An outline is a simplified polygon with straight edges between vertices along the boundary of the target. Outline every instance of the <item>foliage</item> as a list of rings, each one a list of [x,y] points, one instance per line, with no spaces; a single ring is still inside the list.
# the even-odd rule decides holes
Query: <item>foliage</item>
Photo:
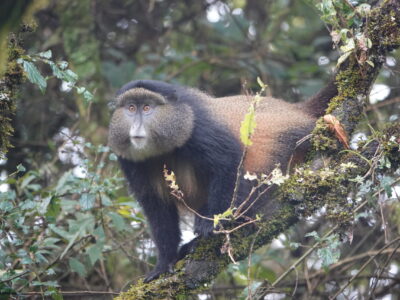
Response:
[[[338,66],[344,62],[353,54],[357,54],[359,63],[362,64],[367,63],[374,68],[373,62],[367,58],[368,49],[372,48],[372,41],[365,33],[365,27],[363,19],[370,17],[371,5],[367,3],[360,3],[357,1],[353,4],[349,1],[324,0],[317,3],[316,6],[321,12],[321,19],[332,26],[331,36],[333,41],[336,45],[342,44],[340,47],[341,55],[338,60],[337,65]]]
[[[37,85],[43,94],[46,91],[47,81],[50,77],[44,77],[37,68],[34,63],[39,61],[45,63],[49,65],[52,71],[52,75],[57,78],[67,83],[70,88],[75,88],[78,94],[82,94],[85,100],[89,102],[89,101],[93,100],[93,95],[84,87],[75,86],[78,79],[78,75],[68,68],[68,62],[62,61],[56,63],[51,60],[52,56],[52,50],[47,50],[47,51],[39,53],[36,55],[24,55],[18,58],[17,62],[22,65],[25,71],[30,82]]]
[[[138,218],[125,213],[121,214],[120,209],[124,212],[136,207],[136,203],[123,197],[117,198],[118,191],[121,187],[122,180],[119,175],[105,169],[105,163],[114,157],[109,151],[108,147],[96,146],[87,143],[83,145],[84,157],[80,166],[84,172],[84,176],[78,176],[71,170],[67,171],[59,178],[49,185],[44,178],[44,169],[36,171],[28,171],[20,164],[16,172],[10,175],[0,183],[10,185],[9,191],[1,193],[1,220],[0,224],[1,242],[0,258],[2,272],[0,279],[3,283],[2,292],[6,290],[21,291],[29,287],[34,288],[38,287],[49,293],[55,292],[54,287],[59,287],[60,283],[52,278],[58,273],[62,271],[62,265],[68,264],[71,272],[75,272],[82,277],[88,276],[98,260],[104,261],[104,252],[112,250],[114,237],[123,234],[134,234],[134,228],[128,226],[129,222],[142,222]]]

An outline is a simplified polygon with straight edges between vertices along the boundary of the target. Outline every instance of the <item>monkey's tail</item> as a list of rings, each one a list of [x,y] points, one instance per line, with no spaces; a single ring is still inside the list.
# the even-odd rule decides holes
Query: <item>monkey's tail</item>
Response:
[[[316,94],[304,103],[305,107],[306,105],[306,110],[311,114],[316,117],[319,117],[325,114],[325,111],[330,101],[333,97],[337,96],[338,92],[337,86],[335,82],[335,76],[330,79],[330,80],[325,87],[324,87]]]

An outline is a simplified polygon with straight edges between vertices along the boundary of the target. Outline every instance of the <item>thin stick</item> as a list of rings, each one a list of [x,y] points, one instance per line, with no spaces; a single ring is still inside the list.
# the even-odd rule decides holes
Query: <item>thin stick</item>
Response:
[[[358,277],[358,276],[369,264],[372,260],[376,258],[376,256],[377,256],[387,248],[393,244],[399,241],[400,241],[400,237],[398,237],[380,249],[377,254],[373,256],[364,263],[355,275],[351,277],[345,285],[332,297],[329,299],[336,299],[351,283],[354,279]]]
[[[381,279],[381,277],[385,269],[389,263],[392,259],[394,255],[400,247],[400,242],[394,250],[393,248],[393,250],[388,258],[382,267],[376,278],[374,279],[374,283],[369,294],[370,294],[369,299],[372,299],[372,296],[377,286],[379,279]]]
[[[251,259],[255,242],[258,235],[261,230],[261,228],[259,228],[255,235],[255,236],[251,244],[249,251],[248,263],[247,282],[247,286],[249,295],[246,299],[252,300],[251,281],[252,283],[251,276]]]

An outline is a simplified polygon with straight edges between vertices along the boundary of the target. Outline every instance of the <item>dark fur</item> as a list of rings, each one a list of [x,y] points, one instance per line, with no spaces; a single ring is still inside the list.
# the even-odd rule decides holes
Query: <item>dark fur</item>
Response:
[[[229,207],[236,177],[237,169],[242,152],[240,144],[225,127],[211,119],[208,113],[201,105],[201,101],[193,98],[193,94],[187,95],[185,89],[164,83],[153,81],[135,81],[126,85],[119,91],[118,95],[135,87],[142,87],[161,94],[174,101],[184,101],[192,107],[196,117],[192,135],[185,145],[167,156],[156,157],[143,162],[135,162],[119,158],[122,169],[126,176],[132,191],[143,208],[149,222],[154,240],[158,251],[158,260],[156,268],[145,278],[147,282],[170,270],[177,258],[178,247],[180,240],[179,217],[176,205],[159,198],[156,192],[148,189],[148,184],[151,174],[149,170],[159,169],[159,174],[162,174],[164,164],[171,165],[177,160],[186,160],[191,162],[199,178],[207,178],[208,184],[208,198],[205,205],[200,209],[200,214],[211,218],[215,214],[221,213]],[[201,235],[209,235],[213,229],[212,221],[201,219],[196,216],[195,225],[195,232]]]

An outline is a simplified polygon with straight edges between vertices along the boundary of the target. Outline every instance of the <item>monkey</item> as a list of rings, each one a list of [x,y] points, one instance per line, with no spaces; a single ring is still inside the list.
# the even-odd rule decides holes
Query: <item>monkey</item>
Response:
[[[173,170],[176,176],[176,181],[183,193],[186,205],[206,218],[195,215],[194,231],[198,236],[209,237],[213,232],[213,221],[208,218],[225,211],[231,204],[237,176],[245,171],[268,174],[278,164],[284,169],[289,166],[289,161],[294,164],[304,160],[308,145],[296,147],[296,143],[311,132],[318,117],[322,116],[330,99],[337,94],[337,88],[333,80],[323,89],[308,101],[294,104],[270,97],[263,97],[257,107],[255,131],[251,138],[252,144],[248,149],[241,164],[244,147],[240,140],[240,125],[252,100],[249,96],[234,96],[215,98],[196,89],[154,80],[136,80],[126,84],[117,91],[109,129],[109,145],[118,158],[119,164],[127,180],[129,188],[143,209],[149,223],[152,237],[157,248],[158,256],[156,267],[146,275],[144,282],[152,281],[164,273],[173,272],[172,268],[178,258],[181,236],[179,221],[185,207],[172,195],[163,175],[163,169]],[[240,175],[236,206],[242,202],[252,186]]]

